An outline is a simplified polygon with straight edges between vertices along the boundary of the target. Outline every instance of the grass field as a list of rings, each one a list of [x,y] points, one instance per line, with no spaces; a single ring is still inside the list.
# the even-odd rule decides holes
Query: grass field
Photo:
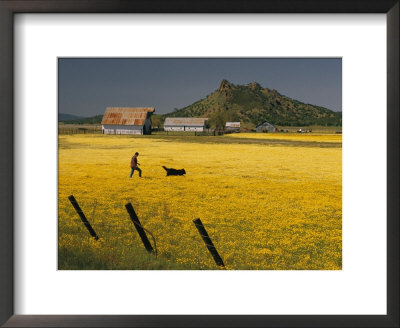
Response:
[[[59,269],[218,269],[192,221],[197,218],[201,219],[228,269],[253,269],[280,270],[307,269],[340,270],[342,265],[342,184],[341,165],[342,159],[341,134],[245,134],[241,133],[222,136],[169,136],[164,134],[148,136],[59,135]],[[158,257],[147,254],[125,208],[126,202],[131,202],[145,228],[152,232],[156,240]],[[68,195],[74,195],[100,238],[97,242],[92,239],[68,200]],[[143,177],[139,179],[137,172],[129,179],[131,157],[136,150],[140,153],[139,162],[143,171]],[[162,165],[178,169],[185,168],[187,176],[166,177]]]

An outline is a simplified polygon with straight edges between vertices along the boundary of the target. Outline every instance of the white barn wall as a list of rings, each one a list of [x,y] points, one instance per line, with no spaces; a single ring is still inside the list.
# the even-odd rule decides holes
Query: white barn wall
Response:
[[[184,127],[182,126],[183,127],[177,126],[164,126],[164,130],[167,131],[184,131]]]
[[[205,128],[203,127],[205,126],[164,126],[164,131],[184,131],[199,132],[203,132]]]
[[[185,129],[185,131],[201,132],[205,131],[204,130],[204,127],[202,126],[195,127],[193,126],[186,126]]]
[[[120,125],[102,125],[102,129],[104,134],[143,134],[143,126]]]
[[[205,131],[206,127],[206,121],[209,119],[205,118],[181,117],[168,117],[165,119],[164,126],[164,131],[168,131],[202,132]]]

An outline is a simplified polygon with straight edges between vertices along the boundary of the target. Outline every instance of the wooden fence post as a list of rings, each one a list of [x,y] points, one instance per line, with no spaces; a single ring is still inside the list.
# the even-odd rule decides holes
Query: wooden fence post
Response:
[[[148,252],[154,252],[153,248],[147,237],[147,236],[135,212],[131,204],[132,203],[129,203],[125,205],[125,206],[136,229],[145,247]]]
[[[81,220],[84,224],[92,237],[96,240],[100,239],[99,238],[87,219],[86,218],[84,214],[73,195],[72,195],[68,197],[68,198],[78,214],[80,216]]]
[[[209,236],[207,232],[204,227],[203,223],[201,222],[200,218],[193,220],[193,222],[198,230],[201,236],[209,251],[213,257],[215,261],[218,266],[225,267],[225,266],[222,259],[218,253]]]

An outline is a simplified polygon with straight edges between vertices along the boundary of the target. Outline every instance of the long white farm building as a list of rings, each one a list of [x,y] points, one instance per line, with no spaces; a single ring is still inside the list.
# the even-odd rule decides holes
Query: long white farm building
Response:
[[[206,128],[206,122],[209,118],[192,118],[184,117],[186,118],[171,117],[167,117],[164,122],[164,130],[167,131],[186,131],[203,132]]]
[[[102,125],[102,130],[103,134],[151,134],[151,116],[155,110],[154,108],[146,107],[108,107],[106,110],[101,123]]]

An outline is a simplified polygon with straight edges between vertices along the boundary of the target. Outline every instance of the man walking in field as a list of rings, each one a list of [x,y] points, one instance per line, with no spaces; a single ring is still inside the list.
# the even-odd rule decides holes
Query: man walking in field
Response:
[[[142,171],[138,166],[139,165],[140,165],[137,160],[137,158],[139,155],[139,153],[137,151],[133,157],[132,156],[131,163],[131,169],[130,178],[132,178],[132,176],[135,170],[137,170],[139,173],[139,177],[141,177]]]

